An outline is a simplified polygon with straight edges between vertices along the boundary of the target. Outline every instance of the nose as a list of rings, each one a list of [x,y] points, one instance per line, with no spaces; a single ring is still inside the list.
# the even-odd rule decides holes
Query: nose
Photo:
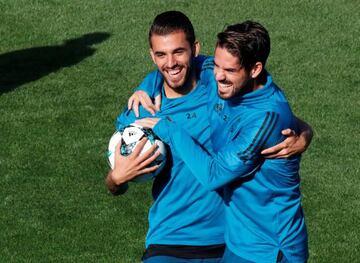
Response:
[[[225,75],[223,71],[219,69],[215,68],[214,71],[214,73],[216,81],[221,81],[225,80]]]
[[[169,57],[168,55],[167,63],[167,67],[172,68],[176,65],[176,61],[174,57],[171,55]]]

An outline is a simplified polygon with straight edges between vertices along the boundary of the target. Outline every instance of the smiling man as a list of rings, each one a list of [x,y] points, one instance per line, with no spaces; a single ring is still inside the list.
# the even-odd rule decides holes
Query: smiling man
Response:
[[[146,249],[143,259],[145,263],[160,262],[221,262],[224,249],[224,237],[225,219],[222,191],[210,191],[198,181],[177,151],[170,144],[170,157],[166,168],[155,180],[153,184],[153,193],[154,201],[149,212],[149,228],[146,239]],[[208,111],[209,96],[216,96],[216,92],[209,83],[213,81],[213,60],[198,55],[200,47],[197,41],[190,21],[183,13],[175,11],[169,11],[156,16],[149,33],[150,54],[158,70],[149,74],[145,79],[142,85],[154,92],[160,92],[162,106],[161,111],[156,113],[156,117],[174,121],[179,125],[193,138],[211,152],[213,148],[210,133],[211,129]],[[117,150],[115,168],[107,175],[107,185],[110,191],[115,194],[124,192],[128,181],[138,175],[142,174],[146,166],[155,155],[147,159],[151,154],[140,156],[138,150],[128,157],[120,156]],[[134,111],[127,110],[118,117],[117,124],[118,129],[137,120]],[[296,145],[296,152],[305,150],[306,144],[300,137],[292,136],[288,139]],[[142,117],[151,115],[143,108],[139,108]],[[197,163],[199,170],[203,163]]]
[[[229,99],[237,95],[243,94],[251,88],[250,82],[254,79],[250,75],[249,71],[245,70],[245,67],[238,63],[238,59],[229,53],[226,49],[222,48],[217,48],[215,51],[215,59],[214,63],[215,67],[214,74],[215,74],[215,78],[218,84],[218,95],[223,99]],[[256,86],[252,89],[253,91],[261,87],[260,86]]]
[[[280,131],[286,128],[297,130],[297,122],[282,91],[274,83],[270,74],[264,69],[270,50],[270,40],[267,30],[258,23],[249,21],[229,26],[224,31],[218,34],[214,60],[214,78],[207,83],[210,88],[209,104],[212,136],[212,151],[207,150],[200,142],[190,136],[176,121],[167,119],[144,119],[136,122],[141,125],[150,128],[179,155],[202,185],[210,191],[224,189],[225,221],[225,239],[226,247],[223,262],[227,263],[272,262],[306,262],[308,257],[307,234],[301,202],[299,168],[300,156],[296,155],[286,159],[266,159],[260,154],[264,149],[272,146],[284,139]],[[210,61],[204,61],[209,65]]]
[[[192,58],[193,54],[198,55],[200,46],[198,42],[193,39],[187,39],[185,34],[181,31],[163,35],[152,35],[150,39],[151,46],[150,53],[153,60],[164,78],[164,88],[166,91],[166,96],[169,98],[175,98],[189,93],[196,85],[197,79],[195,75],[195,70],[191,70]],[[189,49],[189,45],[184,45],[187,43],[193,43],[193,47]]]
[[[211,263],[220,262],[224,251],[224,229],[223,225],[224,209],[220,195],[216,192],[209,192],[193,177],[189,168],[180,159],[178,155],[170,149],[166,167],[155,179],[153,185],[153,192],[154,201],[149,211],[149,227],[146,239],[146,250],[142,260],[147,263],[198,262]],[[210,149],[210,127],[207,117],[207,101],[208,91],[204,74],[207,66],[203,65],[204,57],[198,57],[195,62],[200,46],[196,40],[192,25],[188,18],[180,12],[170,11],[158,15],[151,26],[149,34],[150,54],[159,71],[147,77],[148,81],[155,83],[154,87],[161,84],[162,102],[162,111],[156,115],[163,118],[170,117],[181,125],[195,138]],[[113,194],[124,193],[127,188],[127,182],[137,175],[144,173],[146,166],[156,155],[149,158],[149,153],[141,157],[137,146],[136,151],[131,155],[127,157],[120,156],[117,150],[115,168],[107,175],[107,186]],[[136,118],[133,111],[126,110],[117,118],[117,129],[134,122]],[[141,109],[141,116],[151,116],[147,112]],[[188,118],[189,114],[196,117]]]

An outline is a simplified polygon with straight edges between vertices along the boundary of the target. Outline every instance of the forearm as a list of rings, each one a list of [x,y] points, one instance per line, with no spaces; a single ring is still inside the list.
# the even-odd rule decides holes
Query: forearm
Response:
[[[305,147],[304,151],[309,146],[313,137],[313,131],[310,125],[305,122],[297,117],[295,117],[298,125],[300,134],[299,133],[300,139],[301,137],[304,142]]]
[[[128,185],[125,181],[125,183],[121,183],[117,184],[115,183],[112,177],[112,170],[110,170],[107,176],[105,182],[106,180],[106,185],[109,191],[114,195],[119,195],[123,194],[127,191],[128,187]]]
[[[221,187],[238,178],[247,176],[253,172],[257,168],[256,164],[249,162],[246,164],[239,160],[236,153],[232,150],[220,152],[216,154],[212,155],[196,142],[192,137],[179,127],[174,124],[169,123],[164,120],[159,122],[159,125],[155,126],[154,130],[165,142],[169,143],[171,148],[175,151],[188,167],[200,183],[209,190],[214,190]],[[161,126],[168,124],[168,127]]]

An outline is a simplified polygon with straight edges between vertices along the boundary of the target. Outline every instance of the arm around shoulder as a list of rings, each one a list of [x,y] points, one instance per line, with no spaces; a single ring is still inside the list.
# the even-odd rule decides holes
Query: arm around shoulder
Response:
[[[241,177],[245,177],[253,173],[259,165],[261,160],[255,156],[243,160],[239,154],[239,149],[244,148],[244,149],[248,148],[248,138],[240,137],[226,145],[215,154],[206,149],[193,138],[181,127],[175,123],[166,119],[161,119],[154,128],[154,131],[164,142],[169,144],[172,149],[176,151],[179,156],[189,168],[200,183],[210,191],[215,190]]]
[[[307,149],[311,142],[313,135],[312,127],[305,122],[295,116],[296,124],[298,128],[298,132],[289,128],[282,130],[281,134],[286,137],[283,141],[276,145],[272,147],[266,149],[261,152],[265,158],[288,158],[292,156],[301,154]]]

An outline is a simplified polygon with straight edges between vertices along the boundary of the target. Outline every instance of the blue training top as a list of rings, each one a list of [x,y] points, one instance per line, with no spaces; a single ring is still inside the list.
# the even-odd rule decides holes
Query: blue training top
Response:
[[[190,137],[176,120],[161,119],[154,128],[155,133],[175,151],[191,170],[193,175],[209,190],[214,190],[223,187],[225,192],[226,226],[225,241],[228,248],[235,254],[250,261],[261,262],[275,262],[280,249],[290,262],[304,262],[308,258],[307,235],[301,203],[299,168],[300,156],[296,156],[289,159],[264,159],[259,153],[264,149],[275,145],[285,139],[281,132],[285,128],[297,129],[295,120],[284,94],[273,82],[271,76],[267,74],[267,82],[265,86],[255,91],[227,100],[223,100],[217,96],[217,85],[215,79],[208,76],[212,73],[213,58],[209,58],[205,63],[210,73],[202,73],[207,74],[209,98],[209,117],[211,121],[212,149],[205,145],[200,144]]]
[[[223,200],[216,191],[210,192],[204,187],[196,179],[175,150],[171,146],[165,169],[156,178],[153,184],[153,193],[154,201],[149,211],[149,228],[146,239],[146,247],[152,244],[201,246],[210,245],[219,245],[224,243],[224,211]],[[203,70],[199,72],[197,84],[192,92],[184,96],[174,99],[167,99],[162,88],[163,80],[159,72],[155,71],[149,74],[140,85],[139,89],[145,89],[156,92],[155,85],[161,86],[162,98],[161,112],[156,113],[156,117],[167,118],[177,122],[189,135],[198,140],[201,145],[211,149],[210,128],[207,116],[208,88],[206,76],[202,73],[208,66],[201,63]],[[134,112],[126,110],[118,117],[116,127],[118,129],[135,121]],[[152,116],[141,107],[140,112],[141,118]]]

